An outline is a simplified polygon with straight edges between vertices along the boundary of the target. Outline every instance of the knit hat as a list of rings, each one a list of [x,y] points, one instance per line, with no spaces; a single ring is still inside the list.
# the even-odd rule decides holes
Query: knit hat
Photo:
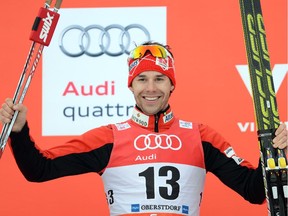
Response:
[[[170,78],[171,81],[175,88],[176,83],[175,74],[174,61],[172,57],[161,58],[155,57],[149,52],[147,52],[142,58],[134,59],[128,58],[129,73],[128,80],[128,87],[130,87],[134,78],[144,71],[156,71],[161,73],[165,75]]]

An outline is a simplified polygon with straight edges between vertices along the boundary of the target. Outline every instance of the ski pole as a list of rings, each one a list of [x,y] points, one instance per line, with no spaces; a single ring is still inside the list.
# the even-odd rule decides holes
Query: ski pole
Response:
[[[19,104],[23,103],[25,97],[39,62],[43,52],[44,46],[49,46],[58,21],[60,16],[58,12],[62,4],[62,0],[57,0],[52,11],[51,6],[52,0],[46,0],[44,7],[40,8],[38,15],[35,19],[30,36],[31,44],[24,67],[20,76],[13,98],[13,104]],[[13,116],[11,122],[4,124],[1,132],[0,139],[0,158],[1,158],[8,140],[11,132],[16,120],[18,115],[18,111],[16,111]],[[27,70],[28,70],[31,65],[30,72],[27,75]],[[34,56],[34,60],[32,61],[33,58]],[[35,49],[37,50],[35,53]]]

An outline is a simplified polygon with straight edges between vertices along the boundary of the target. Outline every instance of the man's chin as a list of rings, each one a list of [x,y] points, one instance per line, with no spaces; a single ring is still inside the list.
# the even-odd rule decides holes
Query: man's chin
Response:
[[[149,109],[146,108],[141,110],[143,111],[143,113],[147,115],[152,115],[156,114],[162,110],[160,109],[151,109],[147,108]]]

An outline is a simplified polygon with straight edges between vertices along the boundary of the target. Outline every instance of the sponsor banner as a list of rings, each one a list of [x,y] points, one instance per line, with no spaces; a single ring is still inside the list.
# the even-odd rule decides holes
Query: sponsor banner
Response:
[[[162,1],[147,1],[143,2],[129,1],[121,2],[113,0],[109,1],[71,0],[64,3],[59,11],[61,15],[49,47],[45,47],[44,52],[24,101],[28,109],[28,119],[31,135],[40,149],[54,148],[72,138],[68,135],[82,133],[88,129],[108,122],[117,122],[129,115],[124,108],[135,105],[132,95],[126,87],[128,70],[126,63],[127,54],[118,54],[124,47],[118,45],[120,36],[124,34],[120,26],[127,28],[132,41],[129,46],[146,39],[146,33],[131,27],[132,23],[144,26],[149,32],[152,40],[170,44],[175,57],[176,77],[178,84],[170,100],[174,114],[184,120],[207,124],[217,130],[230,142],[240,158],[234,157],[228,148],[228,153],[238,163],[243,158],[257,167],[259,160],[259,148],[257,140],[257,129],[253,110],[252,97],[249,93],[250,85],[239,6],[239,1],[209,1],[208,5],[200,1]],[[101,178],[94,173],[63,178],[39,184],[28,183],[20,172],[13,158],[13,152],[7,147],[1,159],[1,181],[0,190],[2,194],[0,215],[38,215],[41,211],[41,216],[60,215],[93,215],[110,216]],[[28,1],[4,1],[1,16],[3,34],[1,34],[1,63],[0,94],[2,102],[8,97],[12,97],[29,50],[31,42],[29,38],[34,21],[43,2]],[[288,85],[287,66],[287,0],[279,0],[275,1],[261,0],[275,89],[279,110],[280,120],[288,126],[287,115],[287,89]],[[230,216],[232,211],[234,216],[253,215],[267,215],[267,205],[252,205],[221,182],[214,175],[208,174],[201,204],[201,216],[219,215]],[[135,160],[144,162],[159,156],[147,149],[136,155]],[[99,34],[103,36],[103,50],[107,45],[108,36],[111,37],[109,49],[104,54],[100,54]],[[126,130],[130,124],[121,124],[116,125],[118,130]],[[155,188],[158,195],[160,186],[169,187],[164,178],[162,183]],[[182,122],[179,127],[189,129],[189,122]],[[137,175],[136,178],[145,183],[145,177]],[[141,202],[130,202],[140,205],[140,209],[145,205]],[[61,43],[60,36],[64,30],[65,36]],[[139,123],[145,124],[146,120],[141,117]],[[15,197],[20,205],[15,208]],[[135,193],[135,188],[131,187],[131,194]],[[105,29],[110,33],[104,37]],[[71,27],[75,28],[75,32],[71,31]],[[160,172],[156,169],[155,176]],[[164,121],[169,121],[170,115]],[[176,152],[172,150],[160,150],[165,151]],[[137,205],[132,207],[137,211]]]
[[[122,122],[131,116],[134,104],[133,96],[127,87],[127,78],[128,74],[127,59],[129,51],[137,44],[150,40],[166,44],[166,7],[126,7],[124,8],[100,8],[60,9],[61,16],[52,41],[48,49],[45,50],[43,56],[43,87],[42,134],[46,136],[55,136],[78,135],[92,128],[111,123]],[[57,124],[54,123],[57,118]]]

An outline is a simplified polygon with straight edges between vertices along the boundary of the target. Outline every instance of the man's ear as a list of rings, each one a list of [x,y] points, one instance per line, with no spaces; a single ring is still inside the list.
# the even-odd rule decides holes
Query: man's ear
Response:
[[[172,84],[170,91],[171,92],[173,92],[175,88],[174,84],[173,86]]]
[[[130,85],[129,89],[133,94],[133,89]]]

